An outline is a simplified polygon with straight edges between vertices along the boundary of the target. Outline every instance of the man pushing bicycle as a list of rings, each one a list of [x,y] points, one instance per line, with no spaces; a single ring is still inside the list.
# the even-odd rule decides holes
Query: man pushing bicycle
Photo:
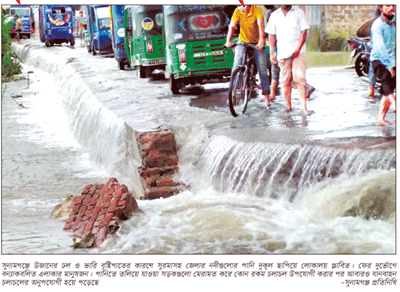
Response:
[[[232,46],[232,37],[238,23],[240,27],[240,31],[238,45],[235,50],[234,65],[233,63],[232,73],[238,65],[242,63],[245,55],[245,47],[239,44],[247,43],[254,44],[258,48],[254,50],[254,54],[259,75],[261,80],[262,92],[265,97],[266,106],[268,107],[269,103],[270,86],[267,65],[267,57],[265,49],[264,24],[264,15],[263,11],[260,7],[252,5],[238,6],[234,12],[231,20],[227,36],[227,41],[225,45],[228,48]]]

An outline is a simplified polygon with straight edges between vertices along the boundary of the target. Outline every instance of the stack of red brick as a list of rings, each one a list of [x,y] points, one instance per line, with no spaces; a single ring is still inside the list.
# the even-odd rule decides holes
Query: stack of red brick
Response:
[[[121,222],[130,218],[133,212],[140,211],[137,204],[136,200],[125,185],[120,185],[115,178],[111,178],[105,185],[101,184],[95,184],[87,185],[80,196],[73,198],[73,208],[64,228],[65,230],[73,232],[74,236],[81,238],[87,244],[83,247],[99,247],[104,240],[111,234],[114,234],[119,228]]]
[[[175,178],[179,171],[178,165],[179,161],[174,134],[168,130],[160,130],[162,131],[140,133],[137,138],[139,145],[143,162],[143,166],[140,173],[144,190],[144,199],[148,199],[167,198],[180,192],[183,188],[182,184],[176,181]]]

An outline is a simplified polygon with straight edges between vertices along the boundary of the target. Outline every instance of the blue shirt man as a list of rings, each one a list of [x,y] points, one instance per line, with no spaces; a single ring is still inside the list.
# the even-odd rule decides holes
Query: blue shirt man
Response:
[[[371,58],[370,59],[371,61],[378,60],[389,70],[396,66],[396,56],[395,49],[394,45],[396,37],[396,31],[395,24],[394,20],[389,23],[385,21],[382,17],[376,19],[371,28],[372,44]]]

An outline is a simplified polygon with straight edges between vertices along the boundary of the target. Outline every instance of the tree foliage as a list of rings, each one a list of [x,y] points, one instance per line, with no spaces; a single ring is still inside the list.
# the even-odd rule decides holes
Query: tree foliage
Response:
[[[12,50],[12,40],[10,36],[10,33],[13,27],[13,21],[6,22],[6,15],[2,14],[2,20],[1,18],[2,23],[1,27],[2,31],[2,43],[1,47],[2,61],[1,71],[2,75],[2,81],[8,80],[8,79],[16,74],[21,73],[21,66],[19,62],[16,54]]]

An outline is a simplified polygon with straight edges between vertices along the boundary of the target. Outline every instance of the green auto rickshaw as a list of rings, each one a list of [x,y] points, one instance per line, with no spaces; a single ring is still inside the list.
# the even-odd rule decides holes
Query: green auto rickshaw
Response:
[[[226,49],[224,46],[232,13],[231,5],[172,5],[163,7],[164,30],[166,45],[166,58],[167,66],[166,70],[170,75],[170,85],[171,91],[175,94],[179,93],[180,89],[189,84],[201,84],[215,82],[225,82],[229,81],[234,58],[232,48]]]
[[[162,31],[162,5],[140,5],[138,6],[126,6],[124,15],[125,37],[126,52],[128,57],[129,62],[132,68],[136,68],[140,78],[145,78],[150,76],[155,69],[165,70],[165,43]]]

